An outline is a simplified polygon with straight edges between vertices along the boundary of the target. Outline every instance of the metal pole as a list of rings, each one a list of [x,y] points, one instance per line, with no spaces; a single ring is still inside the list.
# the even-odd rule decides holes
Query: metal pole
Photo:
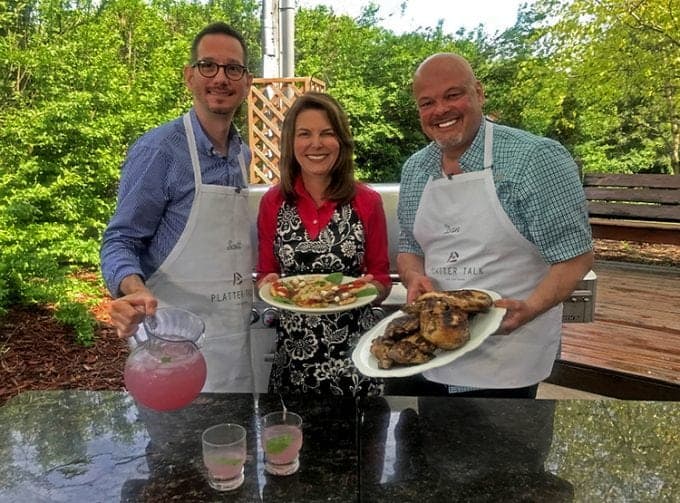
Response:
[[[280,0],[281,24],[281,51],[282,55],[281,60],[281,77],[295,77],[295,52],[294,48],[295,32],[295,0]]]
[[[279,58],[279,37],[278,28],[279,24],[278,15],[278,6],[279,0],[263,0],[262,7],[262,14],[261,14],[263,30],[262,35],[263,59],[263,77],[268,78],[274,78],[279,76],[280,65]]]

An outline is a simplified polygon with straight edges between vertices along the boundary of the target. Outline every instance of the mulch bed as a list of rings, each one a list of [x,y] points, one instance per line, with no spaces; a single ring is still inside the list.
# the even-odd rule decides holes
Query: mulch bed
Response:
[[[11,308],[6,316],[0,320],[0,406],[19,393],[29,390],[72,389],[103,390],[124,390],[123,375],[124,365],[129,351],[126,341],[119,339],[110,325],[107,313],[108,298],[103,298],[93,313],[98,321],[94,345],[86,348],[76,343],[72,328],[56,322],[48,308],[30,308],[18,306]],[[680,246],[596,240],[595,259],[661,266],[680,267]]]
[[[96,311],[98,321],[95,343],[89,347],[84,347],[76,342],[72,328],[57,322],[48,308],[13,307],[0,322],[0,405],[21,392],[31,390],[70,389],[105,390],[123,390],[123,374],[124,366],[129,350],[126,342],[115,335],[115,330],[108,324],[104,302]]]

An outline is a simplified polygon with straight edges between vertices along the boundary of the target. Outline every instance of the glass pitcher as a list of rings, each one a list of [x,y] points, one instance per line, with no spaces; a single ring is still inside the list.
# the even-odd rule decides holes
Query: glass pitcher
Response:
[[[145,318],[143,324],[147,337],[147,341],[141,341],[135,333],[138,345],[130,354],[125,365],[124,380],[126,388],[137,401],[148,408],[158,411],[167,411],[182,408],[193,401],[204,386],[206,378],[206,362],[199,348],[204,334],[205,325],[201,318],[186,310],[174,307],[158,308],[156,314]]]

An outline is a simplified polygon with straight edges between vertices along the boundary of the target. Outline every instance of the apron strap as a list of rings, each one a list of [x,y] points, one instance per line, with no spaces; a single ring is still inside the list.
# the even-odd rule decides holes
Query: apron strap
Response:
[[[198,190],[198,186],[202,183],[200,168],[195,138],[189,112],[187,112],[183,117],[183,121],[187,137],[187,141],[195,177],[196,183],[196,190]],[[248,187],[248,182],[247,169],[245,161],[245,157],[241,149],[237,157],[241,171],[243,183],[243,188]]]
[[[183,117],[183,121],[187,137],[187,141],[195,179],[195,192],[198,193],[200,185],[202,184],[200,166],[193,127],[191,121],[189,111]]]
[[[237,156],[238,160],[241,170],[244,187],[248,187],[249,181],[247,175],[247,170],[245,160],[245,158],[242,149]]]
[[[487,120],[485,122],[484,149],[484,169],[492,168],[493,163],[493,123]]]

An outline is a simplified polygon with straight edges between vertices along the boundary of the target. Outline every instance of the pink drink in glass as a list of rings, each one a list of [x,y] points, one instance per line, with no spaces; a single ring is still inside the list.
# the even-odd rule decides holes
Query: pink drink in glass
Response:
[[[199,394],[206,380],[206,365],[204,357],[199,350],[187,354],[186,350],[180,346],[175,346],[168,344],[160,351],[150,351],[138,355],[132,363],[129,359],[125,369],[124,379],[126,387],[135,398],[139,402],[145,406],[158,411],[167,411],[181,408],[192,402]]]
[[[291,425],[281,424],[283,425],[276,425],[265,428],[263,436],[266,456],[267,460],[275,464],[288,464],[294,462],[302,445],[302,432],[299,427]],[[266,450],[272,445],[276,446],[276,451]],[[282,451],[279,447],[287,445]]]
[[[244,465],[246,458],[246,443],[247,431],[241,426],[234,423],[221,423],[206,429],[202,435],[202,446],[203,460],[207,470],[208,483],[213,488],[219,491],[230,491],[236,489],[244,483]]]
[[[243,470],[243,466],[245,462],[246,454],[245,449],[238,448],[227,449],[204,455],[204,463],[213,478],[227,480],[233,479],[239,476]]]

